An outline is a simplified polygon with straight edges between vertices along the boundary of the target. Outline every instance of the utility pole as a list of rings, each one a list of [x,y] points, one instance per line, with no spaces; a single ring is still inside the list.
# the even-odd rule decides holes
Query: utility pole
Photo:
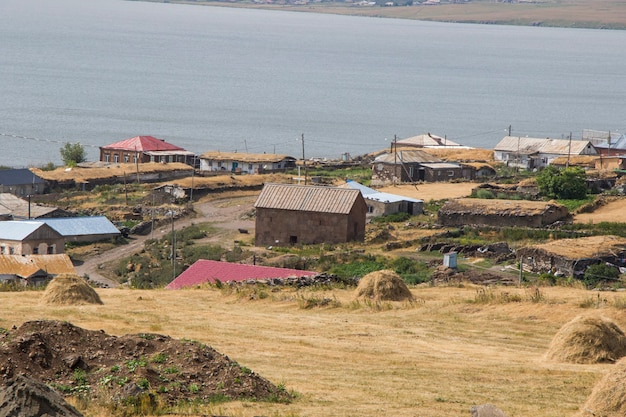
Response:
[[[195,168],[196,160],[196,156],[195,154],[193,160],[192,173],[191,184],[190,193],[190,197],[189,201],[192,205],[193,201],[193,196],[194,184]]]
[[[572,136],[572,132],[570,132],[569,137],[568,151],[568,155],[567,159],[566,168],[569,168],[570,161],[571,149]]]
[[[511,136],[512,128],[512,127],[510,124],[508,127],[508,136]]]
[[[397,177],[398,179],[397,170],[397,136],[398,135],[394,134],[393,144],[394,160],[394,185],[396,182]],[[401,176],[401,171],[400,174]]]
[[[174,212],[172,209],[171,213],[172,223],[172,257],[173,275],[173,279],[177,278],[176,277],[176,238],[174,226]]]
[[[304,134],[302,133],[301,137],[302,145],[302,154],[303,164],[305,171],[305,176],[304,185],[307,185],[308,171],[306,163],[305,154]]]

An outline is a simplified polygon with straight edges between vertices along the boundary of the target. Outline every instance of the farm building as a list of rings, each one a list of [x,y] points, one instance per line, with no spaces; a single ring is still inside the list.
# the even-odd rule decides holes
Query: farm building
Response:
[[[64,254],[55,254],[53,255],[0,255],[0,283],[16,282],[25,285],[40,285],[60,274],[76,274],[75,269],[68,255]]]
[[[186,270],[165,287],[167,289],[176,289],[197,286],[218,281],[222,283],[256,280],[260,280],[283,279],[291,277],[298,277],[315,276],[318,272],[292,269],[242,264],[200,259],[193,264]]]
[[[5,221],[0,223],[0,255],[21,255],[56,254],[63,253],[65,240],[58,232],[41,221]]]
[[[280,246],[298,244],[339,243],[356,240],[364,241],[367,206],[359,190],[334,187],[281,184],[265,184],[255,203],[256,213],[255,242],[257,246],[273,245]]]
[[[566,207],[554,202],[543,202],[516,200],[484,199],[474,198],[461,198],[447,201],[438,212],[438,222],[445,226],[480,225],[510,227],[514,226],[523,227],[541,227],[565,220],[570,216]]]
[[[66,242],[94,242],[113,238],[120,236],[120,232],[115,225],[104,216],[88,216],[84,217],[72,217],[60,218],[40,219],[57,232],[64,238]]]
[[[440,159],[422,150],[399,150],[396,152],[382,154],[375,158],[372,164],[372,185],[377,186],[398,183],[425,181],[429,182],[438,181],[448,181],[458,179],[471,179],[473,176],[474,168],[469,166],[465,168],[458,163],[444,162]]]
[[[592,265],[602,263],[613,265],[617,268],[626,267],[626,239],[614,236],[592,236],[573,239],[562,239],[518,249],[516,253],[517,258],[522,261],[524,268],[534,273],[550,273],[563,276],[571,276],[579,278],[583,276],[587,268]]]
[[[558,157],[563,156],[598,155],[598,151],[590,141],[580,140],[518,137],[516,136],[505,136],[494,148],[494,160],[507,164],[507,166],[521,168],[530,170],[535,169],[539,169],[551,164],[552,160]]]
[[[9,193],[18,196],[25,196],[43,193],[46,184],[45,180],[40,177],[28,169],[14,169],[0,170],[0,193]]]
[[[258,174],[288,170],[296,167],[296,158],[290,156],[277,154],[255,154],[249,153],[227,152],[212,151],[200,154],[200,171],[209,172],[227,172],[251,174]]]
[[[0,220],[34,219],[48,217],[56,217],[66,215],[66,212],[56,207],[44,206],[31,203],[12,194],[6,193],[0,193]]]
[[[404,212],[414,216],[423,213],[423,200],[420,200],[388,193],[384,193],[365,186],[355,181],[347,180],[344,188],[350,188],[359,190],[364,198],[368,208],[367,217],[374,217]]]
[[[100,147],[100,161],[110,163],[131,163],[135,164],[139,163],[156,162],[166,163],[177,162],[184,163],[193,166],[195,161],[195,154],[180,147],[169,143],[162,139],[159,139],[152,136],[137,136],[132,138],[126,139],[115,143]]]

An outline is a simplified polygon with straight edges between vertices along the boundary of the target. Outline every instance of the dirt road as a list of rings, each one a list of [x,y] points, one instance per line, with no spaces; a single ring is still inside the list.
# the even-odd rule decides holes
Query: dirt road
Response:
[[[245,193],[241,195],[224,195],[217,199],[204,199],[193,204],[195,214],[197,215],[174,220],[174,230],[180,230],[193,224],[209,222],[215,223],[218,228],[216,233],[202,240],[203,242],[220,241],[225,240],[230,236],[235,236],[239,234],[239,229],[244,229],[253,233],[254,225],[254,220],[241,218],[253,209],[256,194]],[[113,288],[118,287],[119,283],[100,274],[101,266],[111,261],[127,257],[142,250],[147,239],[158,238],[171,231],[171,224],[166,224],[154,229],[154,231],[145,235],[131,235],[128,244],[89,257],[83,264],[76,266],[76,272],[81,276],[88,275],[91,280],[103,286]]]

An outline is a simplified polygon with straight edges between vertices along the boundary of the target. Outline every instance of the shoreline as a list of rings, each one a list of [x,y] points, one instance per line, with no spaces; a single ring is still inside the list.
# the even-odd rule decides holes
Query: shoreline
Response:
[[[535,2],[491,3],[481,1],[459,4],[388,6],[358,6],[354,3],[332,2],[297,4],[262,4],[239,1],[226,2],[214,0],[129,0],[159,3],[166,3],[187,5],[288,11],[366,17],[387,18],[449,23],[500,25],[583,29],[626,30],[626,3],[615,0],[604,0],[591,4],[576,0],[571,0],[558,3],[552,0]]]

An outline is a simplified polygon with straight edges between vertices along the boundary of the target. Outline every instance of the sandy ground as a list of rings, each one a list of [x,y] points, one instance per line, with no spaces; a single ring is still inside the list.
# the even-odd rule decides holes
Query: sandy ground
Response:
[[[621,199],[610,202],[591,213],[585,213],[577,214],[574,218],[574,222],[581,224],[607,222],[622,222],[626,223],[626,199]]]
[[[428,183],[416,185],[398,185],[379,188],[378,191],[419,199],[426,201],[454,198],[465,197],[469,196],[474,188],[479,185],[476,183],[467,183]]]

